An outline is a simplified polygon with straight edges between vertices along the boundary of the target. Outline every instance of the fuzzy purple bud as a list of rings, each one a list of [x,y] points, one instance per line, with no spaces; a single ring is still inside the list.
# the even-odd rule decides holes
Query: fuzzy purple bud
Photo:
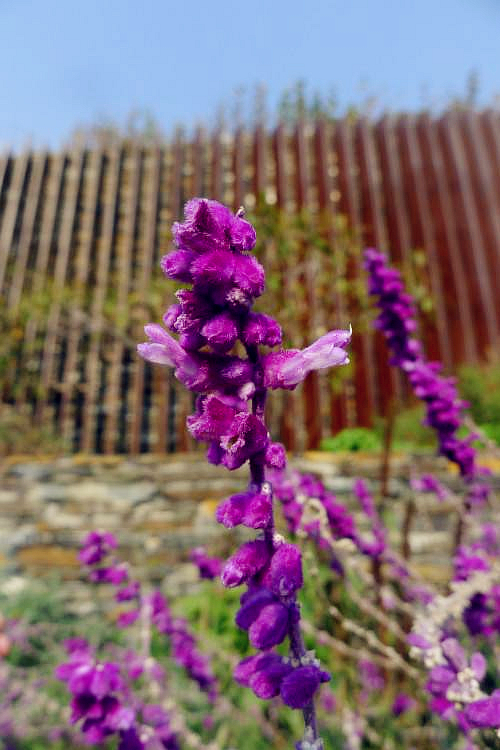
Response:
[[[267,649],[279,644],[284,640],[287,634],[289,622],[289,613],[287,607],[279,602],[275,602],[264,606],[260,611],[258,616],[249,628],[249,637],[251,645],[259,649]]]
[[[283,543],[277,549],[272,557],[269,569],[266,574],[265,579],[266,583],[273,592],[278,596],[286,598],[292,595],[303,586],[303,581],[301,557],[301,553],[297,546],[289,543]]]
[[[205,337],[208,343],[216,350],[224,353],[230,350],[236,342],[238,335],[238,328],[229,312],[225,312],[213,317],[205,324],[201,330],[201,334]]]
[[[312,699],[320,684],[330,680],[330,676],[325,672],[311,665],[296,668],[290,674],[286,676],[281,684],[280,693],[285,704],[294,709],[303,709]]]
[[[248,346],[264,345],[273,346],[281,344],[282,336],[281,326],[271,317],[261,313],[256,313],[250,312],[241,331],[241,339],[244,344]]]
[[[176,250],[164,256],[160,263],[161,268],[165,275],[174,280],[188,283],[192,281],[192,277],[190,271],[190,267],[193,261],[197,257],[195,253],[189,250]]]
[[[286,448],[280,443],[269,443],[266,449],[265,458],[266,466],[273,469],[282,470],[286,467]]]
[[[275,653],[271,652],[248,657],[240,662],[235,669],[234,674],[235,680],[240,684],[251,687],[257,697],[264,699],[269,699],[279,695],[281,684],[283,680],[292,670],[290,664],[284,661],[282,657]]]
[[[221,578],[224,585],[229,588],[237,586],[248,581],[262,569],[267,565],[269,558],[269,550],[267,544],[261,540],[256,540],[243,544],[237,551],[226,563],[221,574]]]

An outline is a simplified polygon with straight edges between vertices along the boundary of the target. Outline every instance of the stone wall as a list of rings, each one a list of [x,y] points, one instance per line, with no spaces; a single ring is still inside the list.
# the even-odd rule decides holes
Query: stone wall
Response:
[[[0,584],[8,589],[26,578],[56,574],[66,580],[78,580],[80,573],[75,553],[85,533],[96,528],[113,532],[118,536],[121,551],[140,576],[157,583],[164,582],[172,590],[195,578],[195,568],[188,562],[189,550],[202,544],[212,553],[223,555],[235,547],[234,535],[216,524],[213,517],[215,506],[221,499],[245,486],[247,474],[245,469],[232,472],[208,465],[199,453],[163,457],[145,456],[137,458],[109,457],[68,457],[34,462],[15,458],[3,463],[0,475]],[[418,513],[411,539],[415,559],[422,573],[441,580],[447,573],[451,524],[455,524],[455,515],[449,502],[438,503],[434,497],[421,495],[418,499]],[[351,490],[354,476],[364,476],[375,486],[380,464],[377,457],[310,453],[291,462],[297,468],[320,475],[331,490],[352,508]],[[446,463],[422,455],[393,458],[388,503],[391,511],[394,543],[398,544],[405,498],[409,497],[408,479],[411,472],[433,471],[453,489],[460,490],[459,478],[447,471]],[[491,516],[500,522],[498,492]],[[500,472],[493,481],[500,486]]]

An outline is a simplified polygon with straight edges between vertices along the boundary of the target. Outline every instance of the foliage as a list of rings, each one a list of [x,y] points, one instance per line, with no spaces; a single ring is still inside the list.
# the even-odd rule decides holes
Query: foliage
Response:
[[[398,451],[416,452],[421,450],[430,451],[436,451],[436,441],[433,432],[423,424],[424,416],[424,410],[421,404],[403,409],[398,409],[395,415],[394,420],[392,439],[392,448]],[[339,451],[380,453],[383,444],[385,427],[385,421],[377,418],[374,429],[357,427],[353,428],[346,428],[340,431],[334,436],[323,439],[320,446],[321,450],[332,451]]]
[[[355,452],[378,452],[381,448],[381,442],[379,437],[376,432],[367,428],[358,427],[360,428],[347,428],[340,431],[335,436],[323,439],[320,446],[322,450],[334,452],[342,451]]]
[[[433,431],[423,424],[425,416],[425,410],[423,406],[419,404],[405,409],[398,410],[395,416],[393,438],[393,445],[396,450],[404,450],[409,451],[423,449],[429,449],[436,451],[436,440]],[[382,436],[383,426],[380,421],[377,426],[377,430]]]
[[[461,395],[470,405],[470,413],[475,422],[480,425],[497,425],[496,429],[488,426],[487,430],[498,433],[500,422],[500,360],[492,357],[489,362],[481,365],[463,365],[459,371],[459,387]]]
[[[49,454],[57,454],[65,451],[68,447],[63,439],[48,420],[39,425],[34,425],[31,412],[27,404],[17,407],[6,404],[0,404],[0,456],[15,454],[44,455]]]

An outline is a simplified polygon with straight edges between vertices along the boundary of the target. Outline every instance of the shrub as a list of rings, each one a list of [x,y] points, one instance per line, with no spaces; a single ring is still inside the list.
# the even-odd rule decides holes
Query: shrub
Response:
[[[373,430],[361,427],[354,428],[346,428],[342,430],[334,436],[323,439],[320,445],[321,450],[333,452],[339,452],[343,451],[352,452],[373,452],[380,451],[382,443],[378,434]]]

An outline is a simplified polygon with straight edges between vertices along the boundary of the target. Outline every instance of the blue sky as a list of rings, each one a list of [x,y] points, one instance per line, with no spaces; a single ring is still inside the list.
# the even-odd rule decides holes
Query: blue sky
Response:
[[[210,123],[220,103],[232,104],[235,89],[265,84],[271,110],[284,90],[300,78],[325,95],[334,89],[341,109],[375,95],[382,106],[392,109],[415,109],[425,104],[439,107],[446,103],[448,97],[463,93],[470,71],[478,73],[480,102],[488,103],[500,90],[500,0],[288,0],[253,0],[249,3],[220,0],[193,0],[189,2],[162,0],[90,0],[80,3],[64,0],[0,0],[0,146],[27,144],[57,146],[65,140],[76,126],[106,119],[124,123],[132,109],[150,112],[168,134],[179,121],[190,126],[201,120]]]

